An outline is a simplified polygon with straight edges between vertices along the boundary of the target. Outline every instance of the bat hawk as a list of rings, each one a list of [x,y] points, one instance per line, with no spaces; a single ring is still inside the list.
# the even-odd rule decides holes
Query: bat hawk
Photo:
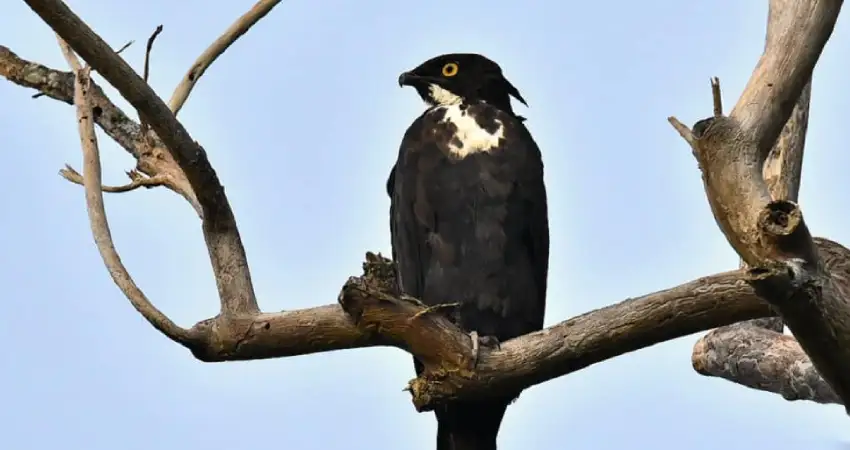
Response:
[[[511,97],[526,104],[519,92],[505,77],[499,65],[483,55],[467,53],[439,55],[398,76],[398,85],[413,87],[426,104],[426,109],[405,131],[396,161],[386,184],[391,201],[390,222],[393,258],[396,262],[399,288],[428,305],[459,303],[457,307],[438,310],[471,335],[477,353],[481,346],[490,346],[543,328],[549,256],[548,210],[541,153],[524,122],[512,109]],[[437,408],[437,450],[495,450],[498,432],[507,406],[520,395],[519,391],[482,400],[456,401]],[[424,367],[413,358],[417,376]]]

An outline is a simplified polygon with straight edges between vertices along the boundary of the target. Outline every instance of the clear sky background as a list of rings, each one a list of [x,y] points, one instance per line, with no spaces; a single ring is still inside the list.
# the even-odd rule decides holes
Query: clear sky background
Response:
[[[397,74],[443,52],[480,52],[497,61],[531,105],[519,108],[544,153],[553,234],[547,325],[616,302],[737,266],[737,258],[713,222],[691,150],[665,120],[672,113],[688,124],[711,114],[710,76],[720,76],[726,105],[734,105],[763,48],[767,1],[524,2],[431,0],[406,6],[394,1],[329,0],[325,2],[285,1],[214,64],[197,87],[179,116],[194,138],[203,143],[236,211],[262,309],[273,311],[332,303],[347,276],[358,274],[365,250],[390,252],[385,181],[405,129],[424,107],[414,91],[397,87]],[[7,346],[0,364],[0,447],[11,449],[317,449],[434,449],[434,416],[416,413],[402,387],[414,375],[410,356],[396,349],[376,348],[253,362],[205,364],[159,334],[135,312],[110,279],[92,242],[82,190],[56,174],[65,162],[82,169],[73,108],[0,80],[0,145],[3,154],[0,229],[5,297],[0,304],[0,339]],[[501,449],[754,449],[840,448],[850,444],[850,427],[841,407],[795,402],[694,373],[689,361],[696,334],[608,361],[526,391],[507,413],[500,436]],[[114,237],[126,265],[154,303],[185,327],[217,313],[218,299],[197,216],[181,198],[162,188],[105,197]],[[165,26],[153,52],[151,84],[166,100],[194,58],[253,2],[72,0],[68,4],[114,47],[136,41],[123,55],[141,72],[146,39],[158,23]],[[816,71],[801,201],[813,233],[850,244],[850,212],[843,208],[850,186],[846,132],[850,114],[846,56],[850,53],[850,25],[840,21]],[[0,42],[25,58],[67,70],[51,30],[21,1],[4,1],[0,11]],[[119,185],[135,161],[104,136],[104,182]],[[134,111],[116,94],[111,97],[129,113]]]

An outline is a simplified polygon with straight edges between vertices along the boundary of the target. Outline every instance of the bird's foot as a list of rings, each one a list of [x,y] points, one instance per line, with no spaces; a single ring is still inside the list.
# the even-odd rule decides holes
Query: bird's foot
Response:
[[[500,347],[500,341],[494,336],[480,336],[477,331],[471,331],[469,334],[472,341],[472,369],[476,368],[479,358],[481,347],[482,346],[492,349],[498,350]]]

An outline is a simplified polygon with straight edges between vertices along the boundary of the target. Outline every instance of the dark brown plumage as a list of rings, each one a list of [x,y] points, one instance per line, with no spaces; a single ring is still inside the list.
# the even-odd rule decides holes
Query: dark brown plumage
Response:
[[[459,302],[460,306],[444,313],[464,330],[477,333],[485,344],[507,340],[543,328],[549,252],[549,237],[546,196],[540,151],[523,122],[510,106],[511,95],[525,103],[516,88],[506,80],[497,64],[477,54],[441,55],[400,76],[398,84],[412,86],[430,106],[405,132],[397,161],[388,179],[393,257],[397,263],[400,289],[429,305]],[[435,411],[438,422],[437,450],[495,450],[498,431],[507,405],[520,394],[515,392],[481,401],[453,403]],[[423,367],[415,360],[417,375]]]

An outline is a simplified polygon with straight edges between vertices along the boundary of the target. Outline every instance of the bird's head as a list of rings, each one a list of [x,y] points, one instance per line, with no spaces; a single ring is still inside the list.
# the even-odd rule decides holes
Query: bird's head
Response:
[[[526,103],[516,88],[505,78],[499,65],[481,54],[457,53],[437,56],[426,61],[414,69],[401,74],[398,80],[399,86],[411,86],[415,88],[424,101],[431,105],[446,105],[467,102],[483,101],[513,115],[510,99],[510,95],[526,105]]]

